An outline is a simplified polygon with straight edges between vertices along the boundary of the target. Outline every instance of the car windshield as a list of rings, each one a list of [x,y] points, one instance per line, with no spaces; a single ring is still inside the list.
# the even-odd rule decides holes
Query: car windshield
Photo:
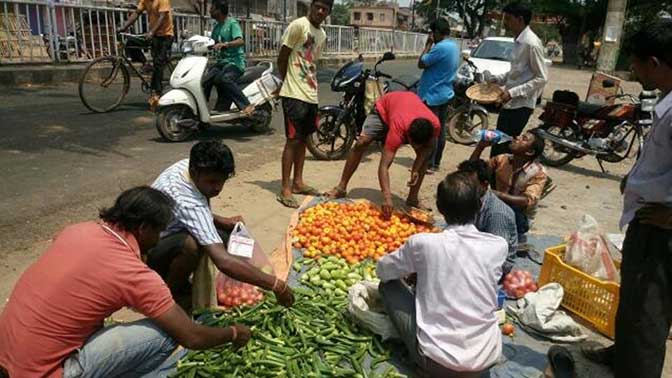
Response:
[[[476,58],[485,59],[499,60],[504,61],[511,61],[514,43],[509,41],[489,40],[485,40],[473,51],[472,57]]]

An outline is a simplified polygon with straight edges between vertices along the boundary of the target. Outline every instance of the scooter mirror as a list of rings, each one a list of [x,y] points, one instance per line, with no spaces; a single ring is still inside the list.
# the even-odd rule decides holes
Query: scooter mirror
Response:
[[[381,60],[381,61],[385,61],[394,60],[396,59],[396,57],[394,53],[387,51],[389,52],[385,52]]]

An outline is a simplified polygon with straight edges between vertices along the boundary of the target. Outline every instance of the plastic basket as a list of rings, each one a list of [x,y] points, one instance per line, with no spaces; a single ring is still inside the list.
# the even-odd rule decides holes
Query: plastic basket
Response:
[[[562,257],[565,251],[565,244],[546,249],[539,279],[539,287],[551,282],[558,282],[564,289],[564,295],[561,306],[588,322],[599,332],[613,339],[615,334],[615,322],[619,299],[619,293],[620,285],[614,282],[600,280],[564,263]]]

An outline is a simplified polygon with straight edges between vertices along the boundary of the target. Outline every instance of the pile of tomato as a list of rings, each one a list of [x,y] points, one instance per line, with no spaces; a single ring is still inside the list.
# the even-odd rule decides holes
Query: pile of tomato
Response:
[[[331,255],[343,257],[348,263],[353,264],[368,258],[378,260],[388,253],[398,249],[412,234],[437,231],[428,225],[414,224],[404,216],[392,215],[390,219],[386,220],[378,208],[368,203],[348,203],[326,202],[308,209],[302,213],[299,223],[293,232],[293,247],[304,250],[304,257],[314,258],[324,255]]]

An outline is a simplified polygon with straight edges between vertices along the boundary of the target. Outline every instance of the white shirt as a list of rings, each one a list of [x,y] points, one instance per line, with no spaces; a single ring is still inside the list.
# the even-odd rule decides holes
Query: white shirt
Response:
[[[504,85],[511,95],[512,99],[502,107],[506,109],[516,109],[524,107],[534,109],[536,105],[537,98],[539,98],[543,92],[544,87],[548,80],[548,72],[544,60],[544,48],[542,42],[534,32],[528,26],[520,33],[516,39],[512,53],[512,58],[510,71],[499,75],[490,75],[488,71],[484,72],[484,77],[486,81]]]
[[[647,203],[657,203],[672,207],[672,91],[656,104],[654,112],[654,118],[652,127],[645,141],[639,158],[635,163],[629,174],[624,192],[624,207],[620,223],[621,229],[633,220],[637,211]]]
[[[191,179],[188,171],[189,159],[184,159],[174,164],[162,172],[152,185],[152,187],[161,191],[173,199],[175,206],[173,211],[174,219],[161,236],[165,236],[182,231],[188,231],[197,241],[200,246],[223,243],[214,223],[214,218],[210,208],[209,200],[200,192]]]
[[[419,346],[424,355],[443,366],[456,371],[478,371],[488,368],[497,362],[502,353],[502,338],[495,312],[497,308],[497,283],[502,273],[501,267],[507,256],[508,246],[504,238],[478,231],[474,225],[450,226],[441,233],[429,233],[414,235],[398,250],[382,258],[377,264],[377,274],[382,281],[394,280],[417,272],[416,299],[416,315]]]

